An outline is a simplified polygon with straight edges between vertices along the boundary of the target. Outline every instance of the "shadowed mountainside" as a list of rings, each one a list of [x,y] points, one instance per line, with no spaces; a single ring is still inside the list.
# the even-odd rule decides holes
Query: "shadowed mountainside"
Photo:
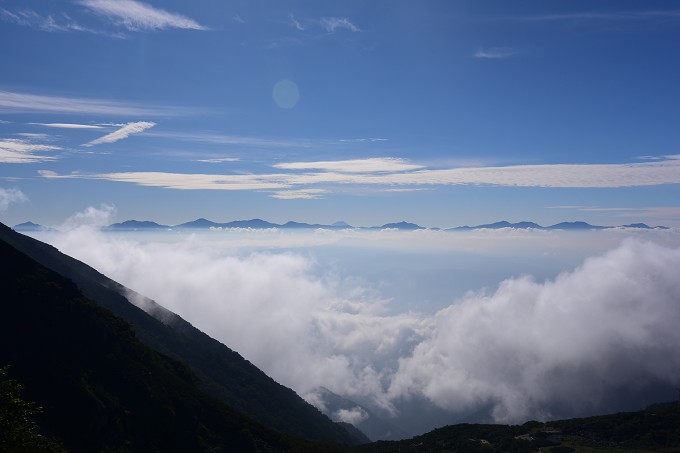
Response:
[[[279,384],[237,353],[197,329],[177,315],[165,309],[151,300],[138,295],[81,262],[59,252],[56,248],[15,232],[0,223],[0,238],[46,267],[72,280],[86,296],[133,325],[137,337],[150,348],[187,365],[198,378],[197,384],[202,390],[226,403],[233,408],[276,430],[298,437],[342,444],[353,444],[361,442],[343,426],[332,421],[290,389]],[[142,301],[146,312],[130,302],[127,297]]]
[[[39,264],[4,241],[0,241],[0,291],[2,295],[0,325],[0,364],[9,365],[9,375],[25,385],[25,397],[45,408],[36,421],[42,433],[57,440],[71,452],[112,451],[156,451],[173,452],[202,451],[318,451],[326,446],[296,440],[267,428],[198,389],[198,379],[186,365],[150,349],[136,338],[133,328],[126,322],[85,297],[73,282]]]

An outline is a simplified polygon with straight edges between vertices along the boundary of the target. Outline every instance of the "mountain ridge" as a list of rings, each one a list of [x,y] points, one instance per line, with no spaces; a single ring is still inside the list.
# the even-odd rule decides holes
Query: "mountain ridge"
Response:
[[[199,451],[287,451],[300,449],[310,451],[322,448],[271,430],[198,389],[198,377],[185,365],[145,346],[136,336],[134,328],[124,320],[84,296],[74,282],[40,264],[5,241],[0,239],[0,293],[4,294],[0,305],[3,315],[0,319],[0,364],[7,365],[10,376],[21,381],[27,398],[44,408],[37,421],[42,433],[73,452],[118,451],[157,451],[162,452]],[[5,438],[5,418],[0,426],[0,451],[35,451],[15,448],[11,439]]]
[[[424,229],[450,231],[467,231],[483,229],[501,229],[506,228],[548,230],[599,230],[621,228],[653,230],[665,230],[671,228],[661,225],[651,226],[641,222],[622,225],[607,226],[595,225],[582,221],[566,221],[547,226],[543,226],[532,221],[509,222],[504,220],[488,224],[483,224],[472,226],[466,225],[443,229],[438,227],[425,227],[417,224],[404,221],[383,224],[382,226],[352,226],[343,221],[339,221],[332,224],[323,224],[288,221],[281,224],[271,222],[257,218],[248,220],[237,220],[220,223],[203,218],[199,218],[195,220],[175,225],[166,225],[147,220],[127,220],[105,226],[101,229],[110,231],[125,230],[135,231],[140,230],[198,229],[317,229],[341,230],[346,229],[373,230],[386,229],[395,229],[408,231]],[[57,231],[52,228],[28,221],[20,224],[14,225],[13,229],[26,232],[37,231]]]
[[[292,390],[276,382],[236,352],[197,329],[180,317],[151,300],[134,292],[79,261],[60,252],[56,248],[14,231],[0,223],[0,238],[15,248],[49,269],[72,280],[86,296],[131,324],[140,340],[155,351],[187,364],[201,380],[200,387],[209,394],[271,428],[297,437],[348,444],[354,443],[354,439],[345,429],[334,423],[314,407],[305,401]],[[136,300],[138,304],[133,304],[130,299]]]

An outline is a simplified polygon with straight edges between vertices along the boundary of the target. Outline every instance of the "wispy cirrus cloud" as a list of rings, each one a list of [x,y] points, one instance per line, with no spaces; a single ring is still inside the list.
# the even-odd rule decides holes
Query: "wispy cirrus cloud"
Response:
[[[339,30],[347,30],[353,32],[359,32],[363,31],[346,17],[331,17],[311,18],[302,20],[298,19],[290,12],[289,17],[290,25],[299,31],[306,31],[310,29],[323,29],[329,33],[334,33]]]
[[[209,132],[201,133],[172,132],[172,131],[156,131],[148,133],[150,136],[166,138],[176,140],[223,145],[234,145],[264,147],[293,147],[308,148],[320,143],[316,141],[305,139],[281,139],[262,137],[243,136],[223,134]],[[323,143],[329,143],[327,140]]]
[[[166,106],[147,106],[115,100],[54,96],[0,90],[0,112],[44,112],[53,113],[107,115],[120,116],[176,116],[186,113],[193,113],[195,110],[178,107]]]
[[[286,181],[286,175],[231,175],[197,174],[155,172],[131,172],[88,174],[75,173],[71,174],[58,174],[52,171],[40,170],[39,174],[43,177],[49,179],[94,179],[133,183],[142,186],[159,187],[183,190],[256,190],[285,189],[291,186]]]
[[[327,32],[332,33],[339,29],[343,29],[348,30],[352,32],[359,32],[362,30],[352,23],[348,18],[344,17],[325,17],[317,20],[318,22]]]
[[[517,56],[520,52],[518,50],[510,47],[492,47],[490,48],[481,48],[477,50],[474,54],[474,58],[487,59],[505,59]]]
[[[51,140],[54,138],[53,137],[47,134],[37,133],[16,133],[15,135],[26,138],[26,139],[35,140]]]
[[[304,162],[286,163],[276,164],[272,166],[279,169],[294,170],[314,170],[335,171],[345,173],[363,173],[386,172],[399,172],[424,168],[422,165],[411,164],[406,159],[392,158],[370,158],[363,159],[336,161]]]
[[[328,193],[328,190],[322,189],[303,189],[299,190],[294,190],[278,191],[271,195],[272,198],[283,199],[315,199],[322,198],[322,194]]]
[[[62,32],[75,31],[97,33],[95,30],[82,26],[68,15],[64,13],[53,15],[51,14],[43,15],[31,10],[26,9],[13,12],[0,7],[0,19],[7,22],[48,32]]]
[[[54,160],[55,156],[42,154],[42,152],[60,150],[61,148],[57,146],[35,143],[25,139],[0,139],[0,163],[33,163]]]
[[[215,158],[197,159],[196,162],[211,163],[235,162],[240,161],[240,159],[235,157],[222,157],[220,158]]]
[[[150,136],[184,141],[223,145],[234,145],[270,148],[274,147],[279,148],[310,148],[322,146],[341,146],[384,143],[389,139],[383,138],[317,139],[303,138],[280,138],[249,136],[233,135],[211,132],[185,132],[169,131],[153,131],[148,133]]]
[[[29,124],[47,127],[53,128],[76,129],[100,129],[104,126],[87,124],[68,123],[29,123]]]
[[[291,13],[289,13],[289,18],[294,28],[300,31],[304,31],[307,27],[301,22],[295,18],[295,16]]]
[[[69,178],[102,179],[143,185],[185,190],[244,190],[291,189],[302,186],[306,189],[322,188],[327,190],[330,185],[381,186],[392,189],[462,185],[481,185],[511,187],[572,188],[614,188],[680,184],[680,155],[666,156],[663,160],[639,163],[601,164],[566,164],[516,165],[501,167],[473,167],[438,169],[429,169],[398,159],[383,158],[345,161],[297,162],[274,165],[278,170],[294,170],[294,172],[268,173],[243,175],[237,174],[195,174],[152,172],[139,172],[59,175],[53,174],[42,176],[54,178]],[[318,170],[314,172],[299,172],[299,170]]]
[[[143,122],[133,122],[125,124],[119,129],[102,137],[96,139],[82,145],[83,146],[88,147],[104,143],[113,143],[126,138],[131,135],[138,134],[156,125],[154,122]]]
[[[122,26],[131,31],[151,31],[172,28],[180,29],[203,30],[208,30],[208,28],[189,18],[180,14],[169,12],[135,0],[81,0],[79,3],[92,11],[96,14],[107,18],[112,21],[115,25]]]

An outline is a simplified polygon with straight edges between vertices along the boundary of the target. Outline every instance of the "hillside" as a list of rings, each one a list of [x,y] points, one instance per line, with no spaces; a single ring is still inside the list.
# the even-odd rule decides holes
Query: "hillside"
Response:
[[[44,267],[4,242],[0,240],[0,292],[3,296],[0,305],[0,364],[9,365],[9,375],[25,385],[25,398],[42,406],[45,411],[37,420],[40,431],[60,442],[71,452],[112,451],[265,451],[316,450],[324,447],[293,440],[267,428],[208,396],[198,388],[198,378],[185,365],[152,350],[140,342],[129,324],[85,297],[71,281]]]
[[[130,295],[131,291],[81,262],[61,253],[53,247],[13,231],[0,223],[0,238],[45,266],[73,280],[86,296],[133,325],[137,338],[156,351],[188,365],[198,378],[198,385],[202,390],[271,428],[297,437],[346,444],[360,442],[342,426],[333,422],[290,389],[279,384],[237,353],[203,333],[178,316],[146,298],[144,306],[148,313],[129,302],[125,295]]]
[[[529,453],[539,451],[547,453],[593,452],[598,453],[628,452],[633,453],[680,452],[680,402],[655,405],[641,411],[622,413],[541,423],[533,421],[520,425],[461,424],[443,427],[411,439],[399,441],[382,441],[356,447],[353,451],[361,453],[423,452],[471,452],[498,452]]]

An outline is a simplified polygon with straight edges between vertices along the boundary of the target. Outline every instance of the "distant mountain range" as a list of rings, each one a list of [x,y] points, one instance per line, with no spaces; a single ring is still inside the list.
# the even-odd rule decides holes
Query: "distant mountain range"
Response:
[[[440,228],[430,228],[404,221],[385,224],[381,226],[359,227],[354,227],[343,221],[339,221],[332,224],[313,224],[291,221],[281,224],[269,222],[261,219],[241,220],[219,223],[204,218],[200,218],[195,220],[176,225],[165,225],[150,221],[128,220],[118,223],[114,223],[102,229],[107,230],[135,231],[142,230],[200,229],[274,229],[328,229],[332,230],[353,229],[364,229],[369,230],[392,229],[409,231],[425,229],[440,230]],[[444,231],[465,231],[485,229],[501,229],[506,228],[548,230],[599,230],[615,228],[650,229],[664,230],[669,228],[665,226],[650,226],[644,223],[637,223],[614,226],[604,226],[594,225],[581,221],[563,222],[548,226],[542,226],[534,222],[528,221],[513,223],[506,221],[500,221],[495,223],[470,226],[461,226],[447,229]],[[14,230],[27,232],[34,231],[56,231],[52,228],[43,226],[29,221],[13,226]]]

